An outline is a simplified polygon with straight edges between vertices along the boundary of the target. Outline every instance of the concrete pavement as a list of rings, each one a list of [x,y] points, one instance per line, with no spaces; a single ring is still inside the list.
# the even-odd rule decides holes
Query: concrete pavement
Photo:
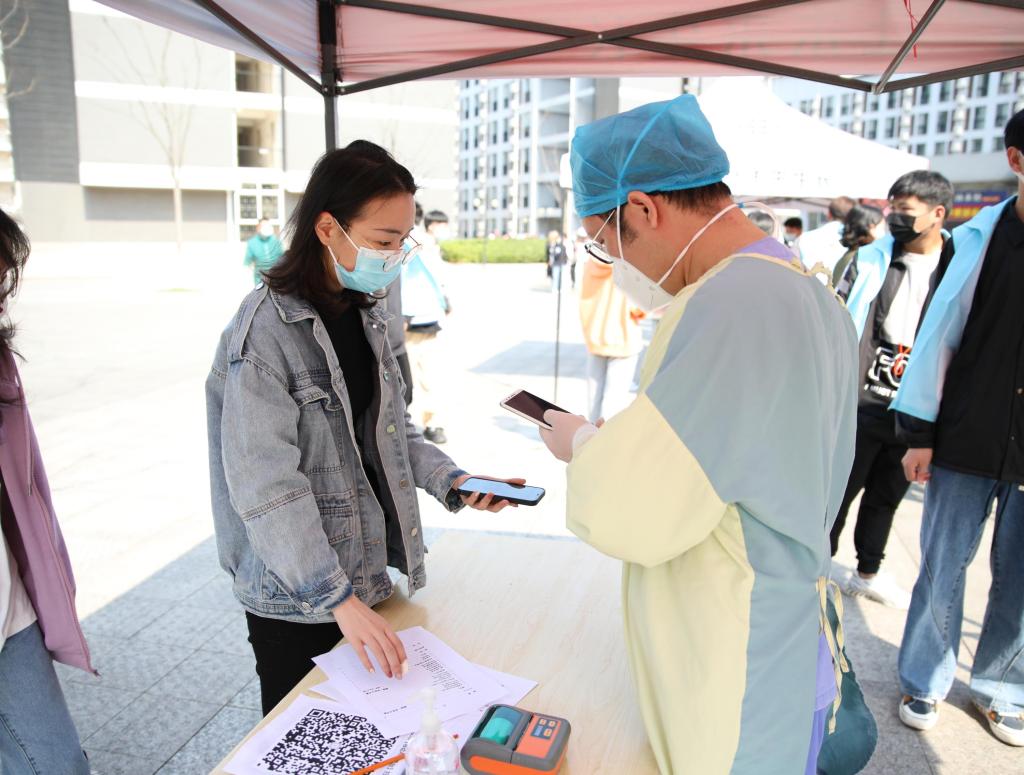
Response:
[[[60,668],[65,691],[97,775],[191,775],[208,771],[260,718],[258,692],[242,614],[217,563],[209,513],[203,385],[216,340],[247,288],[247,274],[223,248],[172,272],[152,272],[148,247],[139,246],[139,255],[121,254],[107,267],[39,251],[14,309],[25,382],[59,514],[76,570],[80,610],[102,679]],[[445,530],[484,530],[563,537],[564,474],[542,447],[533,428],[498,408],[498,400],[519,387],[553,398],[555,299],[548,291],[542,266],[452,266],[449,280],[455,309],[446,333],[452,368],[448,379],[447,452],[467,470],[485,475],[522,477],[549,490],[541,506],[499,514],[448,514],[430,499],[422,499],[429,542]],[[937,728],[923,735],[904,728],[896,717],[895,663],[905,614],[865,602],[846,601],[848,648],[881,730],[879,749],[866,772],[916,775],[1024,772],[1022,753],[995,741],[966,698],[967,673],[982,618],[988,585],[988,537],[970,569],[960,676]],[[585,353],[571,293],[565,295],[558,404],[582,412],[586,406]],[[914,489],[900,508],[886,566],[909,590],[916,573],[921,491]],[[852,528],[838,560],[852,566]]]

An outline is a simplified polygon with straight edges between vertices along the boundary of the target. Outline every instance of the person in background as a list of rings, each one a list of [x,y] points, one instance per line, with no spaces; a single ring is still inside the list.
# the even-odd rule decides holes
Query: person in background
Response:
[[[786,245],[792,248],[796,245],[803,232],[803,222],[801,218],[797,217],[790,217],[784,221],[783,225],[784,233],[784,241]]]
[[[377,301],[418,247],[407,238],[414,225],[415,179],[385,149],[363,140],[320,157],[291,218],[292,243],[281,261],[267,273],[265,284],[248,294],[220,339],[206,386],[212,509],[221,565],[232,578],[234,593],[244,608],[266,714],[313,668],[312,658],[334,647],[343,634],[368,672],[374,670],[371,657],[385,676],[401,678],[407,668],[404,646],[387,620],[372,609],[393,594],[389,566],[407,575],[410,595],[426,584],[425,551],[416,487],[424,489],[452,513],[468,506],[496,512],[508,503],[457,492],[469,475],[418,433],[407,414],[386,330],[393,322]]]
[[[757,226],[763,232],[769,236],[773,236],[775,228],[775,222],[773,218],[765,212],[757,210],[747,210],[746,214],[753,224]]]
[[[995,503],[994,530],[991,547],[991,586],[971,669],[970,696],[997,739],[1012,746],[1024,746],[1024,462],[1024,224],[1024,110],[1011,117],[1004,131],[1007,165],[1017,180],[1017,195],[986,209],[952,233],[954,252],[937,285],[919,331],[913,355],[893,405],[900,440],[910,448],[902,462],[907,479],[926,484],[921,534],[921,566],[913,591],[898,662],[901,697],[898,714],[905,725],[921,730],[932,728],[958,671],[966,569],[974,556]]]
[[[666,309],[647,358],[637,399],[599,428],[576,415],[548,410],[541,436],[554,456],[567,462],[567,527],[595,549],[623,561],[622,617],[640,708],[660,772],[711,775],[815,774],[829,716],[838,694],[833,627],[826,619],[829,562],[827,534],[838,508],[853,457],[855,427],[856,339],[850,316],[829,290],[795,263],[790,250],[758,229],[739,209],[724,181],[730,166],[693,94],[649,105],[577,128],[571,147],[572,188],[578,213],[593,241],[587,250],[611,264],[614,283],[641,310]]]
[[[885,236],[886,228],[882,211],[868,205],[855,205],[849,212],[844,222],[842,236],[840,242],[848,250],[834,268],[832,276],[832,283],[834,287],[838,286],[847,268],[860,249]]]
[[[17,290],[30,249],[26,236],[8,215],[0,210],[0,316],[0,444],[0,473],[2,480],[0,547],[0,771],[5,775],[88,775],[90,769],[52,662],[56,661],[94,673],[75,607],[75,585],[67,550],[53,509],[48,482],[26,402],[12,346],[15,329],[5,312]]]
[[[830,273],[846,251],[840,241],[844,222],[847,215],[856,202],[851,198],[843,196],[833,199],[829,204],[826,222],[818,228],[802,234],[797,243],[797,249],[803,262],[808,269],[812,269],[819,263],[824,265]]]
[[[551,279],[551,289],[553,293],[562,290],[563,271],[569,260],[568,252],[565,244],[559,232],[553,230],[548,233],[546,257],[549,275]]]
[[[414,394],[414,382],[407,347],[402,300],[402,278],[401,273],[388,289],[384,302],[387,312],[392,315],[392,320],[388,327],[388,339],[400,371],[404,385],[403,397],[407,407],[412,405]],[[422,245],[424,241],[424,234],[422,225],[423,217],[423,210],[418,200],[415,204],[415,226],[410,235],[411,239]]]
[[[436,444],[447,443],[447,438],[443,425],[443,402],[446,392],[443,387],[447,366],[441,333],[447,316],[452,311],[444,283],[445,263],[441,255],[440,242],[450,237],[449,220],[443,211],[434,210],[425,214],[422,248],[402,269],[402,305],[405,322],[405,338],[410,360],[412,378],[416,386],[416,412],[424,428],[423,435],[429,441]]]
[[[247,241],[244,265],[252,267],[254,284],[260,284],[263,280],[263,274],[275,264],[284,253],[282,243],[275,233],[274,227],[268,218],[260,218],[256,234]]]
[[[896,511],[908,488],[901,461],[908,447],[896,437],[896,426],[889,410],[914,347],[916,332],[946,241],[943,230],[945,218],[952,205],[954,190],[949,181],[937,172],[913,171],[902,176],[890,187],[889,235],[860,249],[848,268],[840,288],[853,280],[847,304],[860,336],[859,400],[855,459],[842,503],[830,536],[832,556],[836,554],[852,501],[862,492],[854,536],[858,568],[847,578],[838,580],[846,593],[905,610],[911,597],[891,576],[880,571]]]
[[[567,232],[561,239],[567,253],[570,273],[571,289],[574,290],[576,286],[577,276],[577,265],[584,257],[577,252],[577,245]]]
[[[612,266],[593,258],[584,253],[579,311],[588,353],[587,376],[589,403],[589,420],[594,423],[601,419],[607,419],[623,410],[633,398],[631,390],[639,353],[643,345],[642,331],[637,321],[643,317],[643,312],[633,306],[623,292],[616,287],[612,275]]]

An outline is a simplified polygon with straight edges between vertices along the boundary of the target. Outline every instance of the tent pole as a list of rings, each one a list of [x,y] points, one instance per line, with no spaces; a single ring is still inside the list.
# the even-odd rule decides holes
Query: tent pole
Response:
[[[321,59],[321,90],[324,98],[325,130],[325,147],[327,151],[335,150],[338,146],[337,105],[339,72],[336,65],[337,57],[337,21],[335,0],[319,0],[318,8],[319,36]]]
[[[891,61],[872,90],[874,94],[882,94],[893,75],[916,45],[921,36],[943,5],[946,0],[934,0],[922,18],[915,26],[911,34]]]

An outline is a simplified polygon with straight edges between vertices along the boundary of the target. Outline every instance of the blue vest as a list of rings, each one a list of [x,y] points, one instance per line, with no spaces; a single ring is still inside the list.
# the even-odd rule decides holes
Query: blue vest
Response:
[[[892,259],[896,241],[891,235],[887,236],[860,248],[855,259],[858,272],[856,280],[847,301],[847,307],[854,321],[859,341],[862,337],[871,305],[881,290]]]
[[[985,256],[993,234],[1005,208],[1012,205],[1017,197],[1012,197],[1001,203],[985,208],[975,217],[953,231],[954,255],[944,277],[935,292],[920,327],[909,363],[896,396],[889,408],[933,423],[938,416],[946,371],[960,344]]]

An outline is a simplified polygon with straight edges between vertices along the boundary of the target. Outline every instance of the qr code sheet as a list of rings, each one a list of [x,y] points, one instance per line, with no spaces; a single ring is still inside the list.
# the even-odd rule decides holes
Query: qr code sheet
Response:
[[[364,718],[321,709],[310,709],[261,760],[260,766],[270,772],[291,775],[344,775],[380,762],[389,757],[396,743],[396,738],[384,738],[375,726]]]

